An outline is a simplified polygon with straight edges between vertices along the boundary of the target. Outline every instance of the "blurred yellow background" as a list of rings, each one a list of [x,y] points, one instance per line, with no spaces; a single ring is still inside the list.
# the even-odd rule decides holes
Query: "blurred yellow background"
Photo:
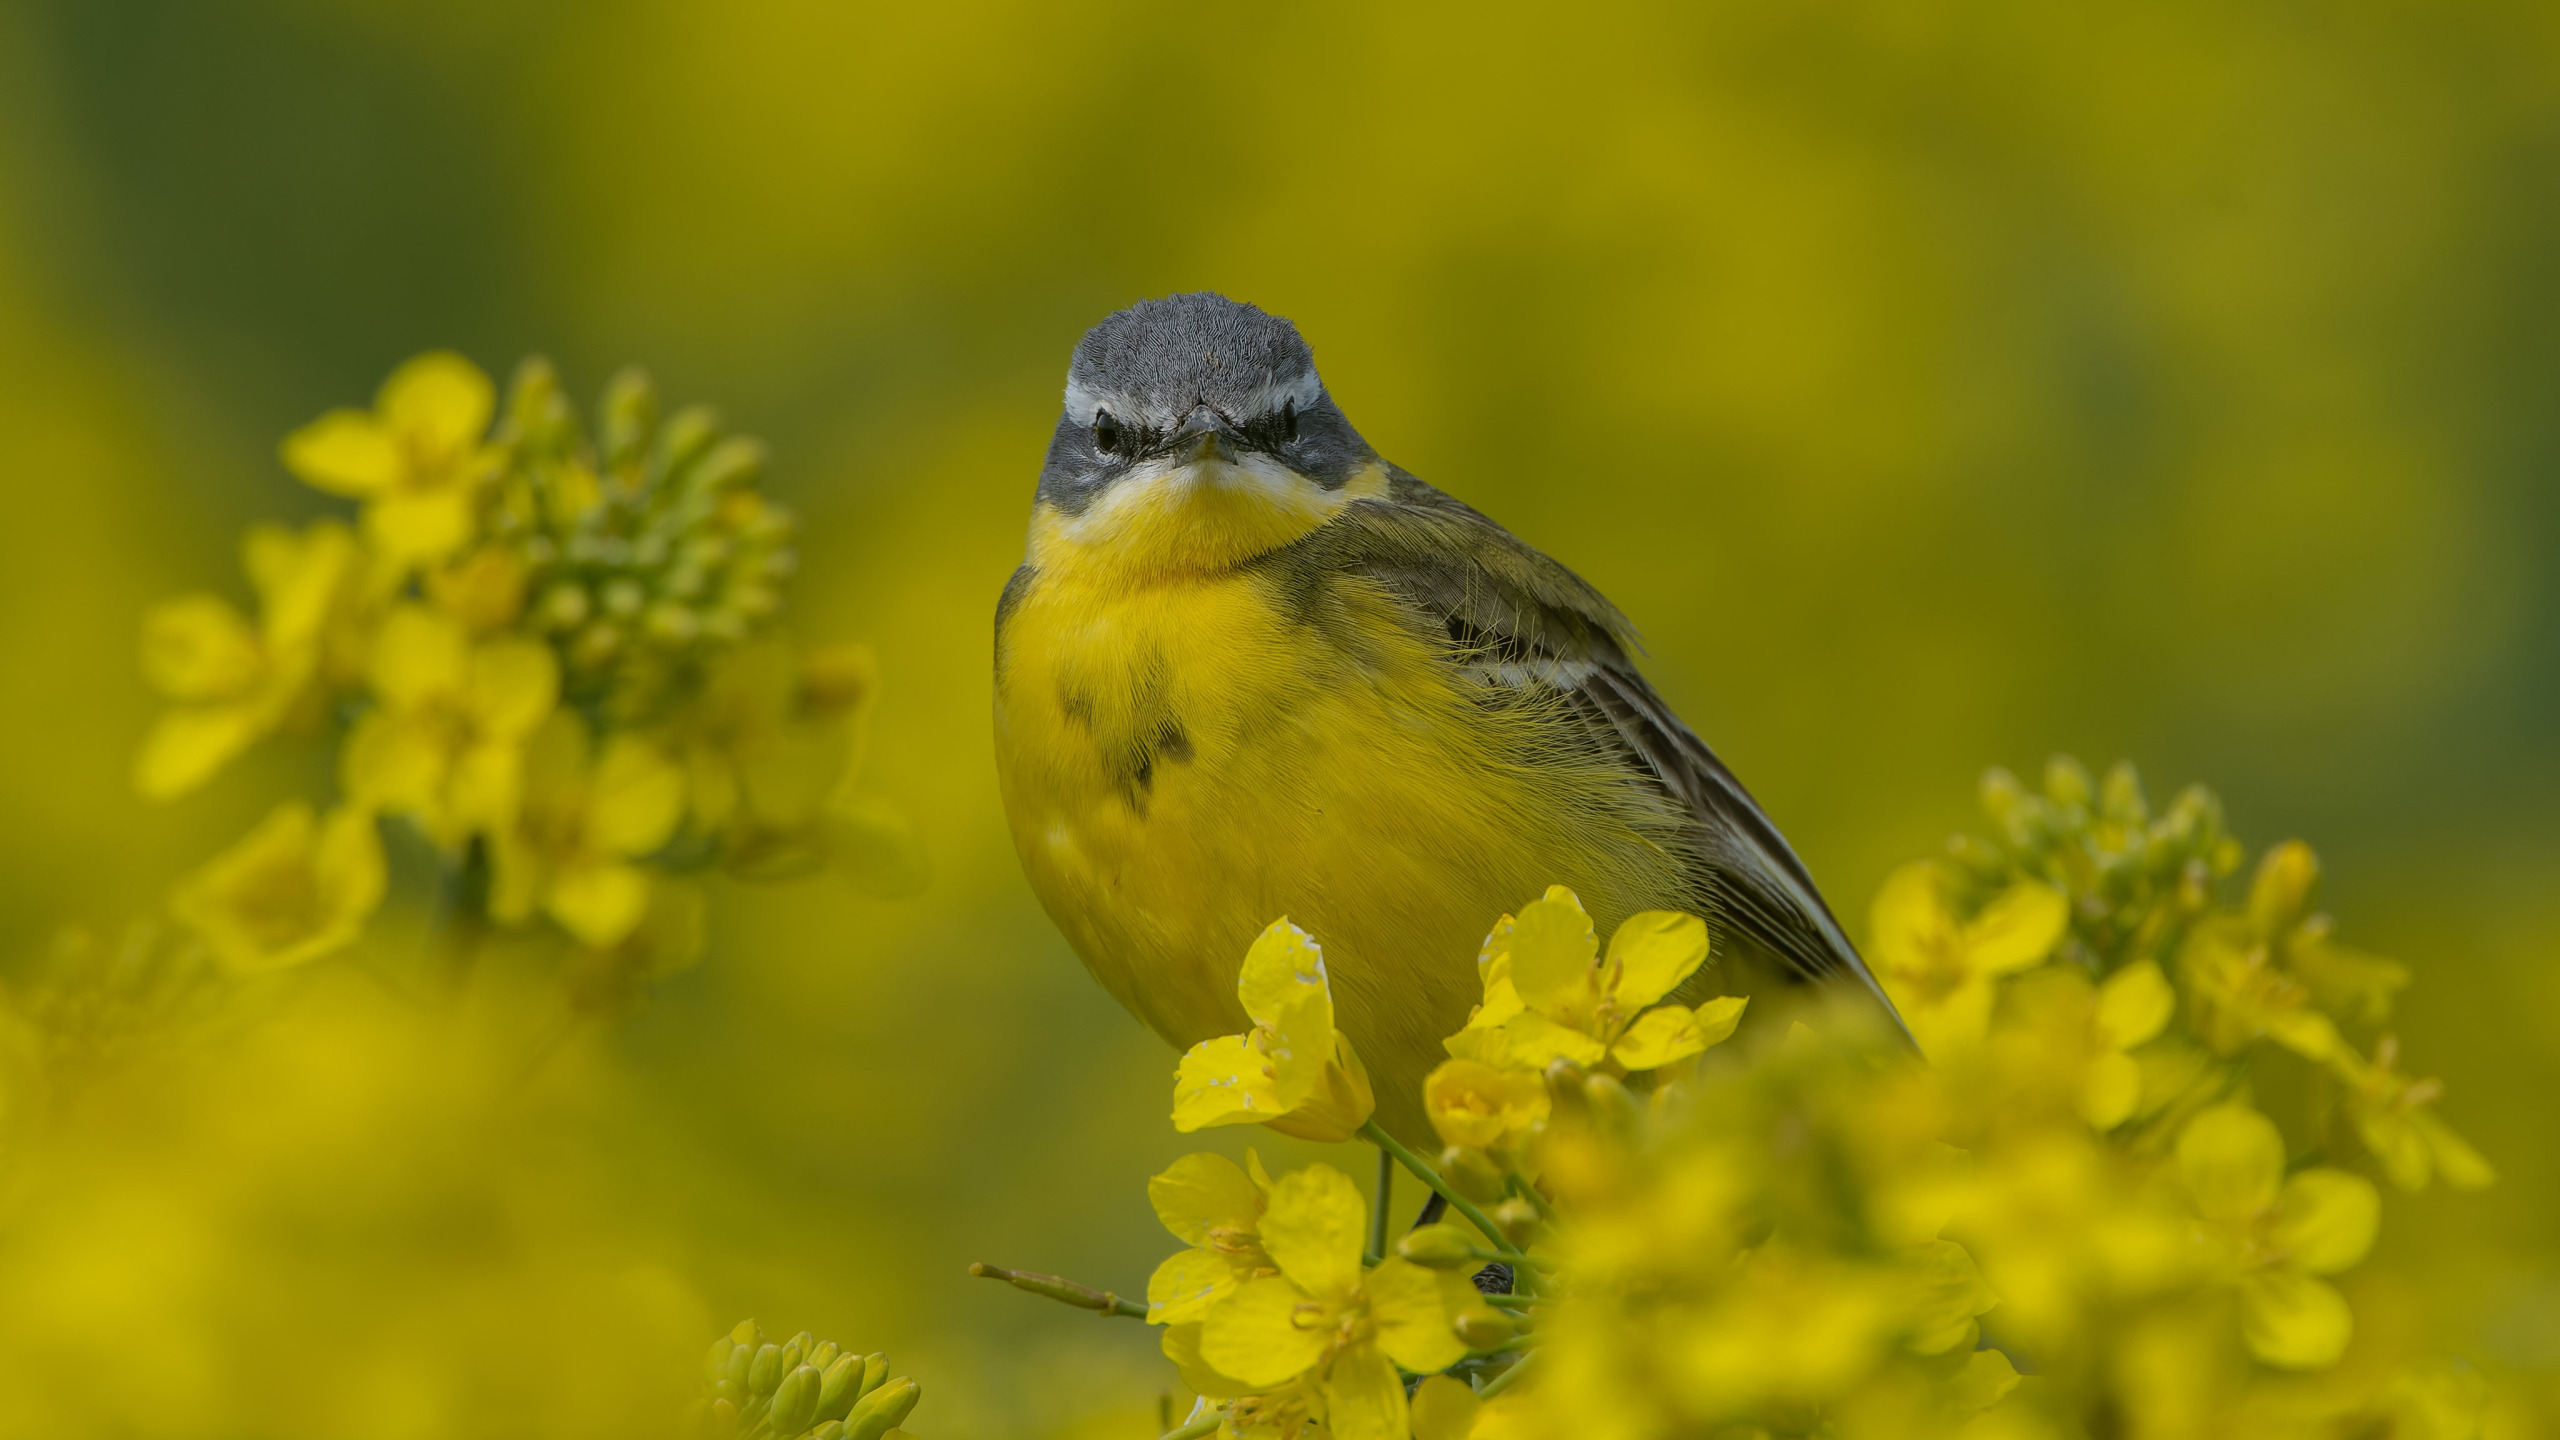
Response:
[[[168,1056],[104,1082],[10,1164],[0,1219],[0,1432],[373,1437],[664,1433],[709,1339],[741,1315],[891,1353],[926,1386],[925,1435],[1147,1434],[1169,1376],[1147,1334],[965,1279],[976,1258],[1137,1290],[1162,1250],[1142,1179],[1184,1148],[1162,1116],[1172,1056],[1093,987],[1028,895],[1001,824],[988,750],[989,634],[1077,335],[1134,298],[1212,287],[1297,320],[1345,409],[1378,449],[1580,569],[1636,618],[1659,686],[1758,791],[1853,925],[1886,870],[1969,821],[1982,767],[2131,756],[2160,795],[2204,779],[2254,845],[2300,834],[2320,848],[2346,939],[2418,967],[2403,1029],[2501,1184],[2409,1200],[2350,1287],[2528,1387],[2560,1375],[2560,824],[2560,11],[2530,3],[1294,7],[950,5],[27,0],[0,9],[0,805],[0,947],[21,968],[63,922],[119,923],[325,764],[275,747],[173,808],[134,799],[126,771],[152,709],[133,662],[141,607],[182,589],[233,590],[243,525],[334,510],[276,464],[276,438],[434,345],[504,368],[540,350],[587,396],[627,359],[776,447],[770,489],[805,518],[797,629],[873,643],[883,663],[869,782],[920,820],[937,876],[922,899],[878,904],[825,885],[719,893],[709,960],[526,1085],[342,961],[302,979],[246,1051]]]

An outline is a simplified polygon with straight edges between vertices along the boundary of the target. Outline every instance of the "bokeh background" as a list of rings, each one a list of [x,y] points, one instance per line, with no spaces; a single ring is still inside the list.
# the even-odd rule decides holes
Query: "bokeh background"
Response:
[[[1178,289],[1214,287],[1297,320],[1346,409],[1381,450],[1579,568],[1637,618],[1660,686],[1755,787],[1854,923],[1884,872],[1967,821],[1982,767],[2132,757],[2156,788],[2212,782],[2245,838],[2313,841],[2347,939],[2418,966],[2403,1032],[2502,1183],[2402,1204],[2356,1288],[2362,1306],[2532,1391],[2560,1358],[2560,334],[2560,11],[2540,3],[2213,3],[1187,6],[10,0],[0,36],[0,949],[19,967],[64,922],[118,923],[322,766],[277,750],[166,810],[131,797],[126,767],[152,710],[132,659],[139,609],[179,589],[238,589],[234,537],[252,519],[328,512],[276,464],[276,438],[434,345],[504,368],[541,350],[588,394],[627,359],[775,444],[773,489],[806,519],[798,629],[873,643],[885,670],[868,782],[921,822],[937,876],[921,899],[883,904],[823,885],[720,894],[710,960],[520,1085],[486,1044],[335,961],[297,983],[247,1037],[102,1081],[10,1173],[0,1220],[0,1430],[63,1435],[383,1436],[663,1434],[709,1337],[741,1315],[892,1352],[926,1387],[926,1435],[1148,1435],[1167,1375],[1145,1334],[964,1278],[980,1258],[1136,1289],[1161,1252],[1141,1181],[1183,1147],[1163,1119],[1171,1057],[1092,986],[1031,900],[1002,829],[989,755],[989,616],[1012,565],[1070,344],[1111,308]]]

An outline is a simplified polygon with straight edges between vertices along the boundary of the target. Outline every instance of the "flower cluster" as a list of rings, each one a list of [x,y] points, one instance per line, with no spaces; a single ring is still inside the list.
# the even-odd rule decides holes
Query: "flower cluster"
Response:
[[[697,1408],[697,1432],[710,1440],[912,1440],[900,1426],[920,1400],[920,1386],[911,1378],[890,1376],[886,1354],[859,1355],[804,1332],[778,1344],[768,1340],[753,1320],[746,1320],[712,1343],[704,1363],[705,1393]]]
[[[313,487],[360,502],[356,521],[253,529],[244,550],[255,616],[214,595],[189,595],[154,608],[144,625],[144,672],[171,703],[136,761],[139,788],[164,800],[192,790],[267,734],[320,733],[337,744],[337,802],[325,811],[294,799],[181,886],[173,909],[234,973],[290,968],[347,945],[382,901],[389,881],[381,822],[408,827],[440,856],[450,903],[501,926],[538,926],[567,940],[570,992],[584,1009],[612,1009],[641,984],[691,962],[702,944],[701,870],[767,878],[832,868],[875,890],[908,887],[918,874],[912,838],[896,816],[852,791],[875,674],[859,647],[797,647],[776,628],[794,558],[792,517],[759,493],[763,450],[697,406],[660,420],[650,382],[634,370],[612,381],[591,434],[544,361],[523,364],[502,409],[490,379],[460,356],[431,352],[400,367],[369,410],[334,410],[285,439],[285,464]]]
[[[1143,1310],[1199,1404],[1172,1436],[1457,1440],[1544,1436],[2470,1436],[2482,1404],[2478,1376],[2403,1352],[2352,1353],[2355,1308],[2332,1280],[2364,1259],[2382,1223],[2382,1188],[2487,1184],[2490,1169],[2432,1110],[2440,1085],[2402,1078],[2385,1021],[2405,968],[2340,946],[2310,904],[2317,863],[2298,841],[2268,851],[2242,895],[2223,892],[2246,858],[2201,789],[2155,819],[2128,767],[2099,784],[2063,760],[2036,794],[1995,773],[1985,795],[1999,833],[1893,875],[1875,903],[1870,955],[1926,1058],[1871,1011],[1845,1002],[1721,1050],[1747,1004],[1739,995],[1674,1005],[1711,945],[1702,921],[1663,912],[1626,917],[1603,950],[1591,918],[1561,886],[1497,922],[1478,959],[1484,998],[1424,1087],[1440,1153],[1427,1160],[1378,1127],[1356,1054],[1335,1030],[1320,941],[1280,921],[1252,946],[1239,988],[1256,1030],[1194,1047],[1176,1079],[1177,1127],[1258,1122],[1297,1136],[1369,1139],[1436,1192],[1424,1222],[1395,1240],[1347,1175],[1321,1163],[1273,1178],[1255,1156],[1187,1155],[1149,1184],[1158,1217],[1186,1247],[1156,1269]],[[1054,1280],[1071,1302],[1126,1315],[1140,1307]]]

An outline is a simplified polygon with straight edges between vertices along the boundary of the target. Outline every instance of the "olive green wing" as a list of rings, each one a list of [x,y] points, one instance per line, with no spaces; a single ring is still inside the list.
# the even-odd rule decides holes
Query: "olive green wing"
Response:
[[[1361,573],[1413,608],[1418,624],[1445,633],[1452,663],[1464,665],[1481,684],[1546,687],[1568,698],[1619,761],[1674,800],[1694,821],[1697,897],[1728,942],[1773,958],[1791,979],[1844,981],[1871,993],[1889,1015],[1891,1007],[1790,846],[1735,776],[1646,683],[1629,656],[1634,634],[1624,617],[1593,587],[1478,512],[1397,470],[1387,499],[1357,501],[1330,525],[1273,558],[1273,564]]]

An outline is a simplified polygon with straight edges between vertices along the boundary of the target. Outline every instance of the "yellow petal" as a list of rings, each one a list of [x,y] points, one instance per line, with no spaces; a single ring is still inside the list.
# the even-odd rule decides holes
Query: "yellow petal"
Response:
[[[386,428],[437,454],[451,453],[478,439],[486,429],[494,409],[494,386],[487,376],[469,361],[452,352],[438,351],[421,354],[404,363],[385,383],[377,399],[377,409]]]
[[[2486,1159],[2430,1110],[2416,1109],[2409,1114],[2410,1123],[2425,1144],[2438,1174],[2452,1188],[2465,1190],[2482,1188],[2494,1183],[2495,1171]]]
[[[2326,1167],[2303,1170],[2289,1179],[2280,1194],[2270,1236],[2285,1253],[2292,1268],[2314,1275],[2331,1274],[2349,1268],[2364,1258],[2375,1238],[2379,1217],[2379,1194],[2369,1180],[2350,1173]]]
[[[363,516],[366,533],[386,555],[405,563],[437,559],[463,547],[472,537],[475,529],[477,498],[475,491],[458,485],[420,490],[392,490],[375,497],[367,505]]]
[[[1260,1228],[1262,1247],[1285,1277],[1310,1294],[1320,1297],[1346,1296],[1359,1285],[1362,1275],[1361,1258],[1366,1228],[1366,1204],[1357,1186],[1346,1176],[1328,1165],[1316,1164],[1280,1177],[1274,1184]]]
[[[2269,1365],[2297,1369],[2322,1368],[2338,1360],[2352,1335],[2352,1315],[2343,1297],[2324,1281],[2282,1270],[2263,1270],[2244,1277],[2240,1287],[2244,1339],[2252,1353]]]
[[[402,603],[385,615],[375,637],[369,674],[370,685],[383,703],[396,709],[410,709],[465,696],[473,655],[468,638],[457,623],[417,603]]]
[[[1994,975],[2004,974],[2042,963],[2067,930],[2069,914],[2067,899],[2056,889],[2037,881],[2021,881],[2002,894],[1963,928],[1969,964],[1976,973]]]
[[[2175,1012],[2176,996],[2156,962],[2144,959],[2115,972],[2098,989],[2096,1023],[2103,1040],[2114,1049],[2126,1050],[2147,1042],[2159,1034]]]
[[[612,853],[636,857],[649,853],[665,843],[681,817],[684,791],[683,776],[654,745],[635,736],[619,733],[609,739],[597,763],[591,786],[587,827],[589,843]]]
[[[1286,1279],[1274,1276],[1251,1281],[1213,1307],[1203,1323],[1199,1343],[1199,1357],[1207,1366],[1250,1387],[1275,1386],[1308,1370],[1322,1358],[1331,1340],[1331,1328],[1300,1325],[1298,1311],[1310,1298]]]
[[[646,876],[634,866],[615,863],[591,863],[564,869],[552,877],[544,909],[583,945],[597,949],[609,947],[624,939],[641,920],[649,897]]]
[[[467,702],[476,727],[492,736],[519,737],[529,733],[549,715],[558,695],[558,662],[550,647],[535,640],[501,640],[476,648],[468,663]]]
[[[353,537],[343,526],[322,521],[298,532],[276,524],[255,526],[244,539],[244,565],[260,596],[262,629],[269,645],[284,646],[310,642],[317,637],[348,574],[360,559]]]
[[[1602,1041],[1581,1031],[1559,1023],[1535,1011],[1525,1011],[1496,1031],[1502,1038],[1504,1063],[1541,1068],[1560,1057],[1585,1066],[1598,1063],[1608,1052]]]
[[[1340,1143],[1354,1139],[1375,1111],[1374,1093],[1364,1067],[1346,1034],[1336,1029],[1332,1037],[1331,1058],[1317,1068],[1316,1082],[1301,1095],[1292,1095],[1275,1083],[1275,1095],[1291,1106],[1283,1115],[1265,1121],[1275,1131],[1322,1143]]]
[[[2199,1210],[2209,1218],[2229,1221],[2248,1220],[2275,1202],[2282,1182],[2285,1147],[2273,1122],[2245,1105],[2234,1103],[2206,1109],[2189,1122],[2176,1144],[2179,1167]]]
[[[253,709],[237,704],[183,708],[166,713],[156,722],[137,757],[134,776],[137,791],[150,800],[167,800],[195,789],[260,736],[267,727],[265,719]]]
[[[1176,1129],[1186,1134],[1210,1126],[1256,1122],[1274,1117],[1286,1109],[1272,1089],[1269,1059],[1254,1048],[1246,1036],[1225,1036],[1194,1045],[1179,1061],[1172,1118]]]
[[[1183,1156],[1148,1182],[1148,1196],[1159,1219],[1176,1238],[1195,1247],[1208,1244],[1212,1230],[1223,1229],[1251,1234],[1257,1227],[1263,1210],[1263,1193],[1250,1176],[1233,1161],[1215,1153],[1197,1152]]]
[[[1959,1414],[1968,1414],[1989,1408],[2018,1387],[2022,1378],[2008,1357],[1997,1349],[1983,1349],[1972,1352],[1963,1368],[1945,1383],[1945,1394],[1950,1407]]]
[[[1995,989],[1990,978],[1976,972],[1942,994],[1908,993],[1895,983],[1892,971],[1883,976],[1888,991],[1926,1057],[1940,1061],[1978,1044],[1987,1033]]]
[[[1464,1356],[1468,1347],[1455,1333],[1445,1302],[1442,1275],[1391,1255],[1370,1271],[1363,1283],[1381,1349],[1407,1370],[1427,1374],[1444,1369]],[[1474,1286],[1460,1278],[1471,1293]]]
[[[387,865],[375,816],[360,808],[343,807],[332,812],[321,827],[314,858],[315,879],[331,925],[349,937],[379,906],[387,885]]]
[[[2084,1083],[2081,1096],[2081,1113],[2093,1128],[2103,1131],[2112,1129],[2131,1116],[2139,1102],[2141,1091],[2141,1070],[2132,1057],[2121,1053],[2103,1053],[2096,1058]]]
[[[515,824],[522,805],[524,752],[513,743],[477,744],[452,761],[442,796],[431,796],[420,817],[439,844],[453,847],[474,833],[492,833]]]
[[[1174,1364],[1185,1385],[1200,1395],[1216,1398],[1231,1398],[1245,1394],[1252,1387],[1212,1369],[1200,1355],[1202,1324],[1192,1323],[1166,1326],[1160,1347],[1166,1358]]]
[[[1599,951],[1589,918],[1575,902],[1544,898],[1521,908],[1510,945],[1510,978],[1521,999],[1534,1008],[1553,1010],[1573,1008],[1585,1003],[1593,988],[1592,964]]]
[[[1677,1005],[1663,1005],[1640,1016],[1612,1048],[1609,1054],[1622,1066],[1631,1071],[1655,1069],[1699,1053],[1731,1036],[1747,1003],[1747,997],[1721,997],[1691,1010]]]
[[[1512,1088],[1509,1072],[1478,1060],[1453,1057],[1433,1070],[1424,1083],[1424,1098],[1428,1117],[1444,1144],[1470,1148],[1489,1148],[1500,1144],[1512,1130]],[[1544,1095],[1544,1085],[1535,1087]]]
[[[1408,1440],[1407,1402],[1401,1378],[1388,1358],[1372,1345],[1360,1344],[1348,1348],[1335,1361],[1324,1379],[1327,1428],[1334,1440]]]
[[[1953,1241],[1935,1240],[1916,1247],[1910,1252],[1911,1293],[1910,1310],[1912,1332],[1907,1342],[1913,1353],[1927,1355],[1942,1354],[1974,1334],[1974,1319],[1997,1306],[2000,1297],[1982,1276],[1970,1252]]]
[[[1622,1009],[1631,1010],[1650,1005],[1668,995],[1700,967],[1709,954],[1709,936],[1704,922],[1696,916],[1670,911],[1644,911],[1630,917],[1613,933],[1608,950],[1608,971],[1613,978],[1612,993]]]
[[[267,670],[256,632],[229,603],[213,595],[195,593],[152,606],[144,615],[141,667],[148,682],[164,695],[182,701],[217,701],[240,697],[254,688]]]
[[[1237,992],[1249,1015],[1261,1025],[1280,1027],[1288,1020],[1292,1028],[1303,1026],[1319,1037],[1329,1035],[1334,1025],[1327,976],[1320,947],[1312,936],[1283,917],[1271,923],[1253,942],[1242,964]]]
[[[2301,840],[2289,840],[2273,847],[2266,853],[2253,880],[2248,905],[2251,924],[2261,937],[2271,938],[2285,934],[2300,922],[2318,886],[2319,866],[2313,851]]]
[[[282,444],[282,460],[304,482],[334,494],[359,497],[376,494],[390,487],[400,475],[402,462],[397,444],[371,414],[340,408],[290,433]]]
[[[1945,899],[1946,879],[1943,869],[1932,861],[1915,861],[1899,867],[1887,879],[1870,908],[1869,945],[1879,969],[1926,968],[1931,957],[1951,942],[1958,925]]]
[[[1148,1280],[1148,1324],[1178,1324],[1205,1319],[1212,1305],[1238,1287],[1237,1267],[1224,1256],[1205,1249],[1195,1248],[1179,1252],[1163,1261]]]
[[[1448,1376],[1434,1374],[1424,1380],[1410,1401],[1410,1424],[1413,1440],[1469,1440],[1481,1403],[1472,1389],[1465,1383]]]

